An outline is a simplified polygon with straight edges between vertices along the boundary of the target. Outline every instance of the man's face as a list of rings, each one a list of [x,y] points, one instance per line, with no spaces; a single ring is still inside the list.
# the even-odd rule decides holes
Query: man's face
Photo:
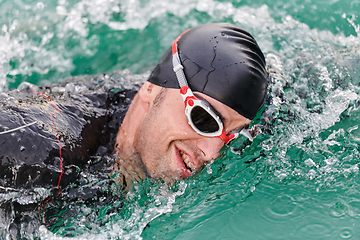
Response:
[[[184,111],[185,107],[183,100],[178,89],[168,89],[163,89],[156,98],[150,105],[147,113],[139,128],[135,138],[134,146],[142,161],[151,177],[156,178],[185,179],[206,163],[218,157],[219,151],[225,143],[218,137],[205,137],[196,133],[187,122],[187,119]],[[221,115],[226,133],[236,129],[241,128],[249,124],[250,120],[242,116],[232,109],[227,106],[208,96],[200,93],[197,93],[211,104],[218,112]]]

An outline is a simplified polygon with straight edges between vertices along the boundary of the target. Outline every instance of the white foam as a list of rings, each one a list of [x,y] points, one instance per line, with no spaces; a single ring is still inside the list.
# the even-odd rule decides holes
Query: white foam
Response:
[[[145,206],[140,206],[136,203],[136,199],[139,197],[136,192],[134,193],[130,192],[126,197],[135,203],[126,211],[132,211],[132,215],[126,219],[121,219],[117,221],[110,221],[96,233],[86,233],[76,238],[82,240],[111,239],[142,239],[141,234],[147,224],[156,218],[166,213],[171,212],[177,196],[181,196],[184,192],[187,186],[186,182],[181,182],[178,191],[170,191],[166,185],[158,186],[151,189],[149,194],[153,194],[154,200],[150,202]],[[72,238],[61,237],[47,230],[45,226],[41,226],[39,230],[40,239],[47,240],[74,239]]]

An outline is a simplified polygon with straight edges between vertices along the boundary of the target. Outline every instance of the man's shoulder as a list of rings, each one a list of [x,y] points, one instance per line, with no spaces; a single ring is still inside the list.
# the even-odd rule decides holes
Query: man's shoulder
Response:
[[[65,170],[64,181],[67,173],[75,177],[77,171],[69,169],[61,169],[61,167],[76,165],[81,169],[91,156],[97,153],[100,146],[108,152],[112,151],[112,141],[133,98],[137,91],[136,87],[126,88],[117,80],[105,75],[95,76],[84,76],[74,77],[58,84],[45,84],[41,86],[36,86],[26,83],[21,84],[17,89],[0,94],[0,169],[0,186],[24,186],[47,185],[42,181],[47,178],[50,185],[57,185],[60,173]]]

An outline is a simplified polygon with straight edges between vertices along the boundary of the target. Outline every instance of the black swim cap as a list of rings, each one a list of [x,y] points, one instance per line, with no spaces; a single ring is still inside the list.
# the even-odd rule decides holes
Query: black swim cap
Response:
[[[186,32],[180,39],[178,43],[178,48],[181,62],[184,68],[185,76],[192,91],[203,93],[219,101],[233,109],[243,116],[249,119],[253,119],[264,103],[266,95],[268,83],[268,75],[264,65],[266,65],[264,56],[259,47],[254,39],[249,33],[234,25],[226,23],[216,23],[203,25],[193,28]],[[174,71],[173,70],[171,46],[163,56],[153,71],[148,81],[159,86],[170,88],[180,88]]]

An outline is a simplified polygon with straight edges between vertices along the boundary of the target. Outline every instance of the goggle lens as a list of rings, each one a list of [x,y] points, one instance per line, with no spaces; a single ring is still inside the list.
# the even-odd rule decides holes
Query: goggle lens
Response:
[[[208,133],[213,133],[219,130],[219,125],[215,119],[204,109],[202,107],[196,106],[193,108],[192,109],[190,115],[193,123],[201,132]]]

